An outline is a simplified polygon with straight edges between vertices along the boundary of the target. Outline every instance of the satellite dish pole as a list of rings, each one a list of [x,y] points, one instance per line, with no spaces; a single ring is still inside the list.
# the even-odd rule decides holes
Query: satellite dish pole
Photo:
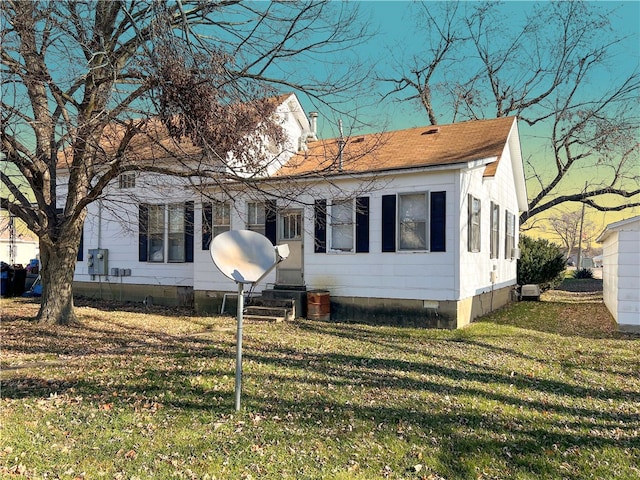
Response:
[[[241,407],[242,368],[242,346],[243,324],[244,298],[244,283],[238,281],[237,320],[236,345],[236,358],[235,381],[235,410],[239,411]]]
[[[244,301],[244,284],[257,284],[281,262],[289,256],[289,247],[285,244],[274,247],[269,239],[257,232],[246,230],[231,230],[217,235],[212,241],[210,247],[210,254],[215,265],[225,276],[236,282],[238,289],[237,315],[236,350],[235,397],[235,410],[239,412],[241,405],[242,371],[242,345]]]

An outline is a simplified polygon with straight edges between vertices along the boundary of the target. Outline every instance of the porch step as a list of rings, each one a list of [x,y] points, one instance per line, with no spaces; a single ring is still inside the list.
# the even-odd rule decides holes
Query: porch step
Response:
[[[293,320],[293,310],[289,307],[268,306],[250,305],[245,308],[244,317],[245,319],[256,320],[273,321],[278,322],[286,320]]]
[[[245,321],[249,320],[250,321],[259,321],[279,323],[284,321],[284,317],[280,316],[268,316],[262,315],[246,314],[242,317]]]

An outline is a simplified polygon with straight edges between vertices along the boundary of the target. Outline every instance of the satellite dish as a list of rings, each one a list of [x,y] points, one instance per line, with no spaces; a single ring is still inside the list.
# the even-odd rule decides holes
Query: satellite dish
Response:
[[[288,245],[281,245],[274,247],[269,239],[259,233],[248,230],[231,230],[217,235],[212,241],[210,247],[210,254],[215,265],[225,276],[237,283],[238,287],[236,363],[235,408],[240,411],[241,399],[242,358],[242,330],[244,303],[244,283],[256,284],[270,272],[280,262],[288,257],[289,253]]]
[[[276,250],[269,239],[259,233],[248,230],[231,230],[217,235],[212,241],[210,247],[210,254],[215,265],[227,278],[239,283],[256,283],[277,264]]]

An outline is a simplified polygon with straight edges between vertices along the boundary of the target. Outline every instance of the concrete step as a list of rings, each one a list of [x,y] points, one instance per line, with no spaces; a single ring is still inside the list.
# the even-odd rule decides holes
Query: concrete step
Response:
[[[245,307],[245,314],[263,316],[280,317],[286,320],[293,320],[295,317],[295,309],[293,305],[271,305],[255,304],[253,303]]]
[[[250,314],[244,314],[243,316],[243,320],[256,321],[260,321],[273,322],[277,323],[285,321],[285,317],[279,316],[258,315]]]

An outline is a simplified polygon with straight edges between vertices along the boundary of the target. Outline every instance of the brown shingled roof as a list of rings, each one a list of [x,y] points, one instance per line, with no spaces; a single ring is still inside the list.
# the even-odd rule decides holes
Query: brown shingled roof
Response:
[[[148,162],[159,160],[177,158],[183,159],[188,158],[200,158],[204,155],[202,148],[193,144],[191,140],[185,137],[180,139],[171,136],[168,130],[159,117],[152,117],[145,119],[138,119],[132,120],[138,124],[139,131],[130,142],[126,149],[126,159],[131,162]],[[116,153],[125,134],[125,125],[114,122],[105,126],[99,147],[100,153],[106,160]],[[71,148],[58,153],[57,168],[66,168],[70,166],[72,159]],[[276,107],[294,94],[292,93],[286,93],[265,99]]]
[[[299,152],[278,172],[278,176],[291,176],[312,175],[316,173],[357,173],[454,164],[477,160],[493,158],[497,159],[486,167],[485,176],[494,175],[499,160],[516,117],[504,117],[495,119],[471,121],[452,124],[421,127],[379,134],[371,134],[346,138],[340,162],[339,148],[340,139],[321,140],[309,143],[307,152]]]
[[[151,161],[160,159],[181,158],[200,155],[203,149],[194,145],[189,139],[178,140],[170,136],[167,129],[158,118],[151,118],[145,121],[138,121],[140,125],[138,134],[133,137],[126,150],[126,159],[131,162]],[[100,150],[104,158],[108,158],[115,154],[125,134],[125,126],[113,123],[105,127],[100,143]],[[57,168],[65,168],[70,165],[72,152],[69,148],[59,153],[58,157]]]

